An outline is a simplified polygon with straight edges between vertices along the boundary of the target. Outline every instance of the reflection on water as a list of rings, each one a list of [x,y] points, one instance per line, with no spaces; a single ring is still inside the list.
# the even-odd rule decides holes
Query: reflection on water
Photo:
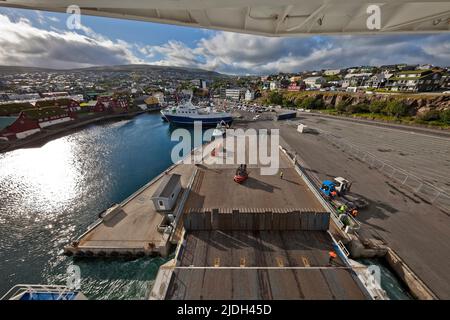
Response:
[[[170,151],[175,142],[170,141],[170,130],[167,124],[162,123],[158,114],[146,114],[130,120],[93,126],[50,142],[39,148],[17,150],[0,155],[0,257],[0,295],[16,283],[46,283],[65,284],[65,269],[73,260],[60,254],[62,247],[81,233],[96,219],[97,214],[113,203],[121,201],[170,165]],[[82,268],[82,289],[88,297],[103,298],[142,298],[163,259],[150,259],[146,258],[127,262],[107,261],[76,261]]]
[[[80,173],[80,163],[77,163],[74,153],[74,142],[63,138],[49,143],[40,149],[19,150],[16,152],[11,152],[5,155],[1,162],[6,164],[0,167],[0,177],[2,177],[2,184],[9,196],[15,196],[16,203],[20,203],[23,210],[29,214],[32,209],[38,207],[42,213],[37,219],[48,217],[58,207],[70,204],[71,200],[75,198],[77,193],[77,182],[81,180]],[[22,191],[17,193],[17,189]]]

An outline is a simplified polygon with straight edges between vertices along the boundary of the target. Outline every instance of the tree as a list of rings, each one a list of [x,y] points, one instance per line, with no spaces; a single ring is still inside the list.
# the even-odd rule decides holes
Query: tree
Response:
[[[442,110],[440,113],[440,120],[444,123],[450,125],[450,109],[445,109],[447,110]]]
[[[407,115],[408,109],[407,105],[402,102],[398,100],[392,100],[387,103],[386,110],[387,114],[391,116],[395,116],[396,118]]]
[[[283,101],[283,97],[280,93],[276,91],[273,91],[268,94],[268,101],[270,104],[281,105],[282,105]]]
[[[348,104],[345,100],[341,100],[336,106],[336,110],[339,112],[345,112]]]
[[[349,105],[346,107],[346,111],[351,114],[358,113],[365,113],[369,111],[369,106],[366,104],[362,103],[360,104],[353,105]]]
[[[369,111],[374,114],[381,113],[386,107],[386,102],[382,100],[372,102],[369,106]]]
[[[283,96],[282,99],[282,106],[287,108],[291,108],[295,107],[295,105],[293,101],[287,97],[285,96]]]
[[[419,114],[418,117],[420,120],[427,121],[439,120],[441,115],[440,115],[439,111],[435,110],[429,110],[429,111]]]
[[[305,97],[307,98],[297,100],[297,106],[298,108],[309,109],[315,109],[315,100],[317,100],[313,97]]]
[[[325,103],[324,105],[324,101],[320,98],[318,99],[316,99],[314,103],[314,109],[324,109]]]

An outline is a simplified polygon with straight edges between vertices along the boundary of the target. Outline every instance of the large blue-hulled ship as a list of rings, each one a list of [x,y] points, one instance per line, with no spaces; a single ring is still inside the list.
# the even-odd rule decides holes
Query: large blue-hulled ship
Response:
[[[223,123],[230,124],[233,119],[231,114],[226,112],[218,112],[214,111],[211,107],[198,107],[193,105],[191,101],[185,103],[178,106],[162,110],[161,109],[162,119],[165,121],[178,125],[193,125],[195,121],[200,121],[203,126],[215,126],[218,124]]]

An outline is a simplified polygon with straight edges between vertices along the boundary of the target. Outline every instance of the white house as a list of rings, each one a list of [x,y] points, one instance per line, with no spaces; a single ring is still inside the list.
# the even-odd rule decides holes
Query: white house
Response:
[[[366,82],[366,86],[373,88],[384,88],[389,79],[390,78],[394,75],[392,74],[387,73],[381,72],[383,73],[376,74],[369,78]]]
[[[307,87],[314,88],[321,88],[324,83],[326,83],[326,79],[320,76],[319,76],[317,77],[309,77],[304,80],[305,83]]]
[[[165,103],[164,94],[161,92],[156,92],[152,94],[154,95],[153,96],[158,100],[159,104],[163,104]]]
[[[278,83],[274,81],[271,81],[270,84],[270,90],[273,90],[271,91],[278,89]]]
[[[372,73],[350,73],[346,75],[345,76],[342,84],[342,88],[363,86],[366,80],[368,80],[372,75]]]
[[[226,89],[225,92],[225,97],[229,99],[236,100],[240,100],[241,96],[244,96],[245,94],[245,93],[244,89],[240,88],[236,88],[234,89]]]
[[[254,100],[254,92],[253,92],[249,90],[247,90],[245,94],[245,101],[250,101]]]
[[[330,76],[337,75],[341,73],[341,69],[328,69],[330,70],[325,70],[324,73],[325,75]]]

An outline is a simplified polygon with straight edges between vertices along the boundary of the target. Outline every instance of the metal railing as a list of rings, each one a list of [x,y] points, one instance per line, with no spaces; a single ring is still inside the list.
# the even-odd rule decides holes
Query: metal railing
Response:
[[[330,141],[341,148],[342,151],[348,152],[348,153],[369,165],[370,168],[375,169],[397,183],[411,191],[423,201],[435,205],[446,212],[450,212],[450,195],[442,189],[424,181],[420,178],[377,157],[371,153],[360,149],[358,147],[342,138],[340,138],[327,131],[316,129],[320,134],[326,137]]]
[[[350,254],[346,247],[345,246],[340,239],[337,243],[340,248],[344,254],[348,257],[350,256]]]
[[[38,285],[22,284],[18,284],[12,288],[3,296],[2,296],[0,300],[17,300],[21,298],[24,294],[29,293],[31,297],[33,294],[42,293],[57,293],[58,295],[55,300],[65,300],[65,295],[69,293],[77,293],[66,286],[58,285]]]
[[[303,167],[298,164],[299,159],[298,158],[298,154],[294,161],[292,156],[293,152],[287,148],[289,147],[282,138],[280,139],[284,142],[284,146],[280,146],[280,148],[294,164],[294,168],[303,180],[308,186],[311,191],[316,197],[318,200],[330,214],[331,219],[338,229],[344,232],[345,226],[341,220],[340,220],[338,215],[334,207],[325,199],[323,197],[318,188],[317,182],[314,184],[312,177],[307,174]],[[359,223],[355,224],[359,227]]]
[[[173,229],[169,239],[169,241],[173,242],[176,235],[178,229],[178,225],[183,214],[184,207],[189,195],[198,172],[198,169],[195,167],[188,182],[188,184],[185,189],[179,203],[178,204],[174,212],[175,219],[173,223]]]

